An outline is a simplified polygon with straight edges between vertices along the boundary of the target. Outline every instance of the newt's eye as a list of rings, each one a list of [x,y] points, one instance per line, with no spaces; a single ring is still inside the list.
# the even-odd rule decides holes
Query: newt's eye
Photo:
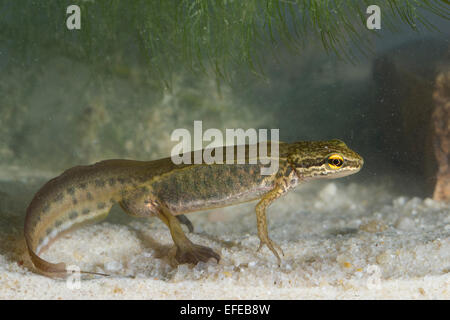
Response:
[[[330,167],[330,168],[335,169],[339,169],[344,164],[344,160],[343,157],[337,154],[333,154],[328,157],[328,163]]]

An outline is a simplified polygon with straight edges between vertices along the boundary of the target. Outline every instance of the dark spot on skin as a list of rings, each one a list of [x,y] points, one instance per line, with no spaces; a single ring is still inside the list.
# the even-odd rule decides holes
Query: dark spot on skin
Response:
[[[39,244],[43,244],[41,243],[45,240],[43,239],[45,238],[41,237],[38,242]]]
[[[183,193],[183,187],[180,182],[179,184],[176,176],[173,176],[176,178],[173,178],[170,185],[173,187],[173,192],[176,198],[177,197],[178,199],[182,198],[180,197]],[[169,189],[169,185],[167,182],[163,182],[166,184],[160,189],[163,192],[167,192]],[[159,190],[158,188],[157,190]]]
[[[235,185],[234,181],[232,176],[230,175],[231,176],[227,176],[227,180],[226,183],[228,186],[232,186]]]
[[[289,177],[293,169],[289,166],[284,173],[285,178],[286,177]]]
[[[43,214],[44,213],[48,212],[50,208],[50,204],[47,203],[43,208],[42,212],[43,210]]]
[[[169,188],[168,183],[165,181],[162,182],[158,184],[157,183],[157,188],[156,188],[159,192],[164,193],[166,193],[167,195]]]
[[[90,213],[90,209],[86,208],[84,210],[83,208],[82,214],[85,215],[89,213]]]
[[[74,218],[75,220],[78,216],[78,212],[76,211],[72,211],[69,215],[69,219],[73,220]]]
[[[92,200],[93,198],[92,194],[89,192],[87,192],[86,196],[88,200]]]
[[[62,221],[58,220],[56,220],[55,223],[55,227],[58,227],[62,225]]]
[[[86,189],[87,188],[87,184],[85,183],[80,183],[79,187],[82,189]]]
[[[74,195],[75,191],[75,188],[73,187],[69,187],[67,190],[68,194],[73,195]]]
[[[113,178],[110,178],[108,181],[108,182],[110,186],[114,186],[116,182],[117,181]]]
[[[73,204],[76,205],[77,204],[77,200],[74,196],[72,199]]]
[[[149,191],[149,189],[145,186],[144,185],[141,189],[141,192],[144,193],[148,193]]]
[[[97,208],[100,209],[106,208],[104,207],[106,206],[104,202],[100,202],[97,204]]]
[[[104,187],[105,185],[105,181],[101,179],[96,179],[95,182],[96,187]]]
[[[140,176],[137,178],[140,183],[144,182],[148,179],[144,176]]]
[[[60,194],[59,192],[55,198],[55,202],[59,202],[63,200],[64,198],[64,194],[61,192]]]
[[[52,228],[50,228],[46,230],[47,237],[49,234],[50,236],[51,231],[52,233]]]

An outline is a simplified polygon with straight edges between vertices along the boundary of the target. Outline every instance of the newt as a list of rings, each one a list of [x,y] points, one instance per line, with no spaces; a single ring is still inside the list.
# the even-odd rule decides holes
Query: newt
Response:
[[[278,162],[278,170],[268,175],[261,175],[262,161],[251,165],[249,159],[248,145],[245,145],[246,163],[226,163],[174,164],[170,157],[151,161],[142,161],[118,159],[106,160],[90,165],[73,167],[47,182],[36,194],[27,208],[24,229],[25,240],[31,260],[38,272],[51,277],[62,277],[67,274],[66,263],[52,263],[40,258],[39,254],[45,249],[60,235],[84,224],[99,221],[105,218],[114,204],[118,203],[127,214],[136,217],[147,217],[156,216],[169,228],[174,244],[172,253],[178,263],[196,263],[214,258],[219,262],[220,256],[210,248],[196,244],[190,241],[180,225],[185,224],[192,232],[192,225],[185,214],[202,210],[228,206],[244,202],[259,200],[256,206],[257,229],[260,242],[258,252],[265,244],[272,252],[281,264],[279,252],[283,254],[281,247],[271,240],[268,234],[266,218],[266,209],[276,200],[299,184],[312,180],[326,178],[338,178],[359,172],[363,165],[363,158],[338,139],[329,141],[303,141],[292,143],[279,142]],[[222,147],[225,155],[229,147]]]

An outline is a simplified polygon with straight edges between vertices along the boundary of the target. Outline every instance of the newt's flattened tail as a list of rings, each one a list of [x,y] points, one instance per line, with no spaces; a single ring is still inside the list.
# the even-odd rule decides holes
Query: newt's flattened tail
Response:
[[[37,214],[38,210],[35,210],[35,206],[31,205],[28,207],[25,222],[24,234],[29,254],[32,262],[38,272],[49,277],[56,278],[64,278],[75,272],[68,270],[66,263],[51,263],[39,257],[40,253],[49,247],[51,243],[63,235],[78,228],[83,225],[90,224],[103,220],[108,214],[112,206],[112,202],[99,208],[94,208],[85,214],[82,213],[75,216],[74,211],[60,210],[56,207],[54,212],[49,211],[49,215],[45,216]],[[80,273],[107,276],[106,274],[84,271],[79,271]]]
[[[43,251],[56,239],[65,233],[86,224],[94,223],[104,219],[114,204],[121,200],[123,193],[134,186],[132,178],[146,168],[148,162],[127,160],[107,160],[91,165],[73,167],[45,183],[35,195],[27,208],[24,227],[24,233],[30,257],[38,272],[52,277],[70,274],[66,270],[71,268],[63,263],[50,263],[39,257]],[[94,272],[81,271],[86,274],[99,274]]]
[[[33,243],[36,243],[33,238],[37,236],[33,232],[29,232],[28,228],[25,228],[25,237],[29,254],[32,262],[38,272],[46,276],[54,278],[65,278],[74,273],[68,269],[66,264],[62,262],[60,263],[52,263],[40,258],[33,247]],[[103,214],[77,224],[73,225],[67,229],[57,233],[52,239],[47,240],[45,246],[40,247],[37,252],[41,252],[49,247],[51,243],[62,235],[71,231],[83,225],[93,223],[103,219],[108,215],[109,210],[103,213]],[[83,274],[88,274],[106,276],[110,276],[107,274],[99,273],[95,272],[83,271],[78,271]]]
[[[74,272],[67,270],[66,264],[62,262],[60,263],[51,263],[41,258],[37,255],[29,247],[28,250],[31,259],[38,272],[46,276],[54,278],[65,278]],[[99,273],[95,272],[83,271],[78,271],[83,274],[88,274],[104,276],[110,276],[107,274]]]
[[[58,263],[56,264],[48,262],[42,259],[37,255],[34,253],[32,249],[28,247],[28,251],[32,261],[34,265],[40,273],[52,277],[62,277],[67,274],[66,265],[65,263]]]
[[[30,242],[27,240],[27,244],[28,252],[30,256],[32,262],[38,272],[46,276],[53,278],[65,278],[74,272],[68,270],[66,265],[64,262],[58,263],[52,263],[45,260],[39,257],[33,250],[30,246]],[[104,276],[110,276],[107,274],[102,273],[85,271],[81,270],[80,273],[84,274],[88,274]]]

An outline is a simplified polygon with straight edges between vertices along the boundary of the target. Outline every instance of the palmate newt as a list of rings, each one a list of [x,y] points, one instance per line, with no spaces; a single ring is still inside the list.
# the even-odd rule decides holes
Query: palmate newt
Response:
[[[168,226],[174,243],[174,257],[178,263],[195,263],[213,258],[219,261],[220,257],[210,248],[192,243],[186,236],[180,223],[185,223],[192,231],[192,224],[183,214],[212,208],[223,207],[254,200],[259,200],[256,206],[257,228],[260,241],[258,252],[265,244],[281,263],[279,252],[283,253],[281,248],[269,238],[266,220],[266,208],[275,200],[299,184],[313,179],[342,177],[358,172],[364,163],[362,157],[347,147],[345,143],[339,140],[328,141],[304,141],[292,143],[279,143],[278,170],[270,175],[261,175],[262,161],[251,165],[249,159],[248,145],[245,146],[246,164],[217,164],[174,164],[171,157],[152,161],[116,160],[107,160],[85,166],[77,166],[67,170],[59,176],[47,182],[36,194],[27,208],[24,231],[28,251],[32,261],[38,272],[51,277],[61,277],[67,274],[66,263],[51,263],[40,258],[39,254],[59,235],[81,225],[101,220],[106,217],[114,204],[118,203],[126,213],[136,217],[145,217],[156,216]],[[224,156],[230,147],[222,147]],[[270,158],[270,144],[268,153]]]

